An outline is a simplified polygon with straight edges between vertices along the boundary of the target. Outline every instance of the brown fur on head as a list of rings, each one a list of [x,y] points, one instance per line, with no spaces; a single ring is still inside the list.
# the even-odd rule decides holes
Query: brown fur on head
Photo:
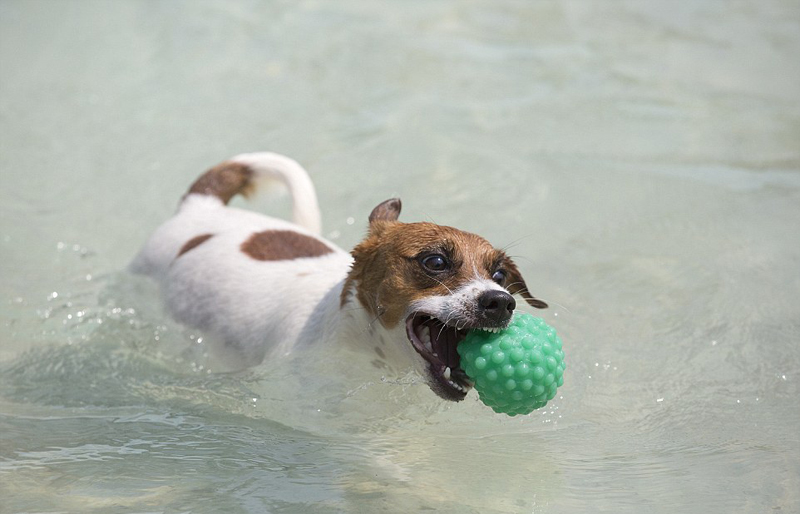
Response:
[[[344,286],[342,297],[343,304],[353,291],[360,302],[387,328],[392,328],[405,318],[410,304],[423,298],[450,294],[471,280],[482,278],[490,280],[498,270],[505,274],[505,280],[500,284],[512,294],[520,294],[532,307],[545,308],[547,304],[531,295],[516,265],[503,251],[495,249],[489,242],[479,236],[450,227],[426,222],[404,223],[397,221],[401,207],[399,199],[391,199],[380,204],[371,212],[368,236],[352,252],[354,263]],[[429,255],[444,255],[450,263],[450,270],[432,274],[421,262]]]

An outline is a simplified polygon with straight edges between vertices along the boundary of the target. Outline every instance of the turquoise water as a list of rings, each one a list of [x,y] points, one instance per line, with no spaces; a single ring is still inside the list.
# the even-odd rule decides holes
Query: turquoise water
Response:
[[[800,372],[800,92],[800,8],[792,1],[692,2],[583,1],[543,2],[46,2],[5,0],[0,9],[0,512],[407,512],[501,513],[652,512],[796,512],[800,510]],[[172,213],[177,201],[199,172],[230,155],[255,150],[279,151],[304,163],[318,187],[327,236],[346,249],[360,240],[372,206],[397,194],[404,202],[403,220],[431,220],[479,233],[514,256],[535,294],[554,306],[543,314],[564,340],[568,370],[556,400],[527,417],[497,417],[472,394],[462,404],[444,404],[407,370],[347,370],[348,356],[334,349],[238,374],[217,373],[201,334],[178,326],[163,314],[155,286],[124,270],[151,230]],[[264,195],[245,206],[279,215],[289,213],[287,198]]]

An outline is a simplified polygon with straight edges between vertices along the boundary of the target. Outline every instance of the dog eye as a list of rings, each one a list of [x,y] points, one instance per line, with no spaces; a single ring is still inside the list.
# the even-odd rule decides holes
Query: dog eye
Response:
[[[499,284],[499,285],[503,285],[505,283],[506,279],[506,273],[502,270],[496,270],[492,275],[492,280]]]
[[[424,257],[421,261],[422,265],[429,271],[438,272],[444,271],[449,268],[449,261],[443,256],[439,254],[434,254]]]

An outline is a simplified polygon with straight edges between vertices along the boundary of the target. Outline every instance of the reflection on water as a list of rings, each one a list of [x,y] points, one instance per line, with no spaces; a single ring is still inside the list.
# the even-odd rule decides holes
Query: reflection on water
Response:
[[[530,3],[286,3],[6,2],[0,6],[0,292],[0,512],[414,512],[429,509],[445,512],[790,512],[800,509],[798,371],[800,220],[800,15],[791,1],[679,3],[660,6],[633,1]],[[534,292],[554,306],[544,316],[563,338],[570,366],[558,397],[544,409],[518,419],[495,415],[472,394],[462,404],[443,404],[415,374],[347,369],[347,354],[323,348],[241,373],[219,372],[204,337],[165,318],[154,285],[121,272],[149,232],[169,214],[188,183],[204,168],[235,153],[275,149],[307,165],[319,189],[327,235],[345,248],[360,240],[371,208],[386,197],[402,196],[405,221],[430,220],[480,233],[515,257]],[[261,197],[249,206],[286,215],[286,198]]]

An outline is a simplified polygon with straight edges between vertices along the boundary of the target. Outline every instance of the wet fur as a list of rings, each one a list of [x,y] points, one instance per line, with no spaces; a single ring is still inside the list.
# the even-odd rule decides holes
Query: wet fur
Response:
[[[368,235],[350,254],[318,236],[321,226],[315,191],[305,171],[294,161],[278,154],[260,153],[240,155],[207,171],[189,188],[176,213],[153,233],[131,265],[133,271],[150,276],[160,283],[168,310],[180,322],[202,330],[220,342],[218,349],[228,361],[246,367],[293,353],[299,347],[322,344],[347,346],[363,353],[367,370],[377,352],[392,370],[415,368],[430,379],[431,367],[411,344],[405,322],[424,312],[458,328],[482,326],[485,315],[477,305],[482,294],[493,290],[522,295],[532,307],[542,308],[547,304],[531,296],[517,267],[508,256],[477,235],[430,223],[403,223],[397,220],[402,206],[397,198],[380,203],[370,214]],[[293,198],[294,223],[226,206],[232,196],[249,192],[262,180],[278,180],[287,186]],[[421,258],[430,253],[441,253],[453,263],[446,273],[431,273],[422,267]],[[502,285],[491,278],[497,270],[503,270],[507,277]]]

